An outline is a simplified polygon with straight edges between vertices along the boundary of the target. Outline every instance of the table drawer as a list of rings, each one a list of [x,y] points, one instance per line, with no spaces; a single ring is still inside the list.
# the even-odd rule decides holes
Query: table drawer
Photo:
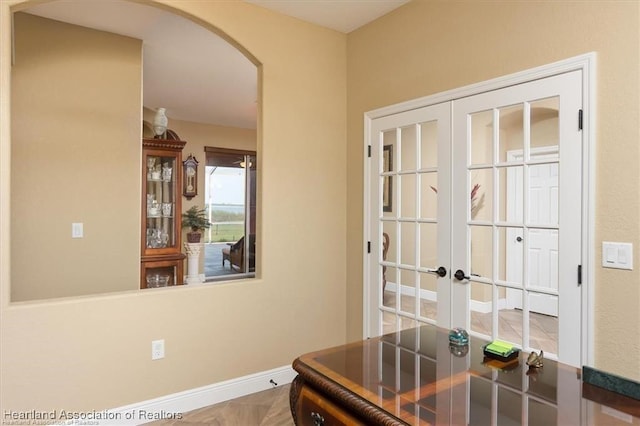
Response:
[[[363,425],[363,423],[351,415],[341,407],[328,400],[312,389],[307,386],[303,386],[298,399],[296,408],[298,425],[303,426],[320,426],[349,425]]]

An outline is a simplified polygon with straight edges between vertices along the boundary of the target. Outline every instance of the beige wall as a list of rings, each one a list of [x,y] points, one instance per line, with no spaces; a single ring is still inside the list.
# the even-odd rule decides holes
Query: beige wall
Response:
[[[636,165],[640,152],[639,136],[640,82],[640,3],[599,1],[585,2],[470,2],[425,1],[413,2],[348,35],[348,186],[347,247],[349,268],[347,274],[348,340],[356,340],[362,337],[362,270],[363,114],[369,110],[505,75],[593,51],[597,53],[597,117],[595,250],[595,366],[636,379],[640,378],[640,270],[626,271],[601,268],[600,246],[603,240],[632,242],[636,247],[634,264],[639,265],[640,170]]]
[[[365,111],[514,72],[591,51],[598,52],[598,118],[596,247],[604,239],[630,241],[638,247],[638,156],[639,108],[638,3],[443,2],[415,1],[347,37],[240,2],[167,2],[230,35],[262,64],[261,112],[257,146],[262,155],[262,278],[241,283],[128,292],[107,296],[14,305],[9,304],[9,206],[6,197],[0,197],[1,359],[0,401],[2,410],[65,409],[87,410],[115,407],[287,364],[299,353],[344,342],[362,337],[362,116]],[[637,272],[596,269],[596,366],[637,379],[640,363],[640,290]],[[9,191],[8,68],[10,52],[8,5],[24,2],[17,0],[1,2],[0,103],[0,195]],[[150,362],[149,341],[159,338],[167,340],[167,358]]]
[[[135,289],[139,275],[140,205],[140,139],[141,41],[113,34],[88,29],[18,12],[15,16],[15,63],[12,69],[12,229],[12,300],[17,301],[84,295]],[[84,239],[71,239],[71,225],[74,221],[84,223]]]
[[[117,407],[289,364],[301,353],[345,342],[346,213],[346,35],[287,18],[241,1],[211,2],[165,1],[229,35],[261,63],[261,83],[258,149],[261,155],[261,182],[262,278],[225,284],[124,292],[111,295],[12,305],[9,301],[9,205],[5,195],[9,190],[9,124],[10,6],[22,1],[1,1],[0,102],[0,251],[1,291],[0,319],[1,357],[0,410],[41,410],[50,409],[87,410]],[[161,338],[166,340],[166,358],[157,362],[150,359],[150,341]]]

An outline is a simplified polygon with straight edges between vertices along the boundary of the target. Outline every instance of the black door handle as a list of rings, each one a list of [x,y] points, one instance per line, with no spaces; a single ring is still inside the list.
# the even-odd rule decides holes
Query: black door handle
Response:
[[[447,271],[445,267],[441,266],[436,269],[428,269],[427,272],[436,274],[440,277],[444,277],[447,275]]]
[[[517,242],[522,242],[523,240],[524,239],[520,236],[519,235],[516,239]]]
[[[464,271],[460,269],[459,269],[455,272],[454,276],[456,279],[460,281],[464,280],[468,280],[471,278],[468,276],[466,276]]]

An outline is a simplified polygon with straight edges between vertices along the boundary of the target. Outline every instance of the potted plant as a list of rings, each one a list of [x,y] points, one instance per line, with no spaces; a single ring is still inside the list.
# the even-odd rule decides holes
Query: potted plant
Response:
[[[197,206],[193,206],[186,211],[182,213],[182,228],[190,228],[191,232],[187,232],[187,241],[190,243],[199,243],[201,239],[201,231],[210,228],[212,224],[206,217],[204,208],[200,210]]]

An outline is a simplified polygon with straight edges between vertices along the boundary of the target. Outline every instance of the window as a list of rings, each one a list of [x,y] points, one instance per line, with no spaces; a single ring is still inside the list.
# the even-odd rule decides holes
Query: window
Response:
[[[204,233],[205,253],[205,278],[210,281],[222,279],[255,277],[256,233],[256,194],[257,160],[255,151],[247,151],[209,147],[205,147],[206,158],[205,173],[205,190],[204,207],[212,226]]]

